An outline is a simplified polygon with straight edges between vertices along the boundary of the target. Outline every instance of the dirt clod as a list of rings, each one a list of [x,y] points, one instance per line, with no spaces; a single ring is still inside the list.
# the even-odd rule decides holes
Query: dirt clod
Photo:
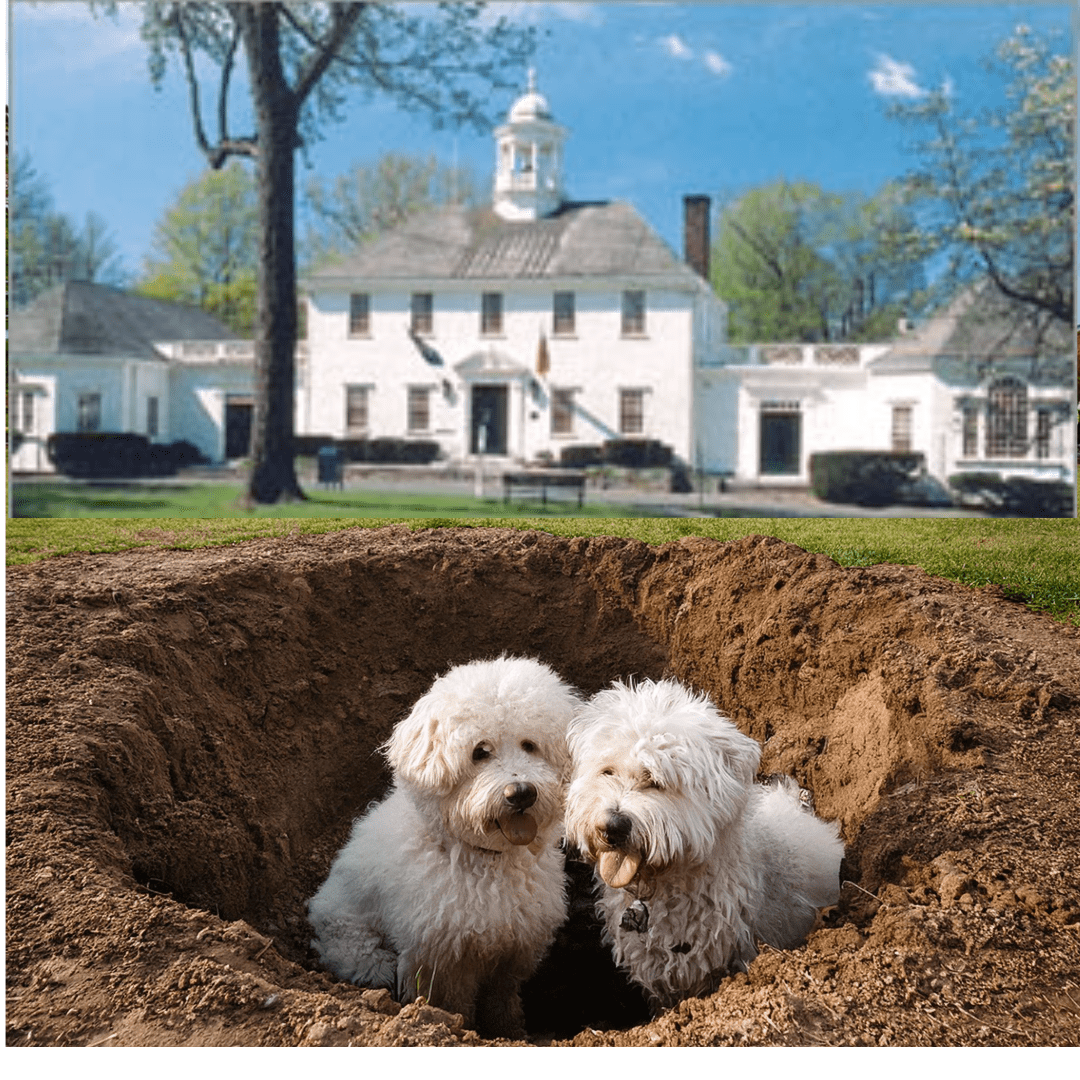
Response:
[[[458,1016],[341,983],[316,966],[304,909],[355,817],[389,782],[377,747],[434,677],[456,662],[508,653],[538,656],[589,694],[619,676],[675,676],[702,690],[764,747],[762,774],[790,772],[811,792],[819,815],[840,821],[847,848],[840,901],[801,949],[765,952],[708,998],[688,1000],[652,1021],[597,939],[583,867],[570,865],[572,919],[524,996],[532,1041],[601,1045],[1076,1045],[1080,1027],[1080,633],[997,596],[896,566],[849,569],[769,537],[721,543],[695,537],[659,547],[617,538],[565,539],[507,530],[387,528],[252,542],[200,551],[66,557],[8,571],[7,864],[8,1045],[479,1045]]]

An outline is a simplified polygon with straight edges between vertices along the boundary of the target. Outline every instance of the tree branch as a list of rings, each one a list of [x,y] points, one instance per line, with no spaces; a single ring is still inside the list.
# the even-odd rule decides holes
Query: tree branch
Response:
[[[330,31],[320,43],[312,42],[315,51],[304,70],[299,73],[293,91],[295,107],[298,112],[331,63],[337,58],[337,53],[357,25],[367,5],[363,3],[332,3],[331,7],[332,21]],[[298,26],[283,4],[280,9],[293,26]],[[310,35],[302,32],[304,37],[311,42]]]

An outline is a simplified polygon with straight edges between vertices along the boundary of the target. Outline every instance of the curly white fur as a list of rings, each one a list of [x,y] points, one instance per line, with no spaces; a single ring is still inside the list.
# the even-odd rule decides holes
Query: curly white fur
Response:
[[[744,968],[757,952],[757,941],[788,949],[803,943],[821,908],[837,903],[842,846],[836,826],[816,817],[801,805],[798,784],[785,777],[774,787],[755,783],[761,748],[701,696],[672,681],[644,681],[634,687],[616,683],[582,707],[569,732],[573,769],[567,800],[567,840],[595,865],[600,891],[598,907],[617,962],[644,988],[655,1010],[715,989],[725,974]]]
[[[394,731],[385,748],[394,771],[394,786],[387,798],[356,821],[324,884],[308,904],[309,919],[317,934],[312,947],[335,974],[363,986],[388,988],[403,1003],[423,995],[433,1004],[461,1014],[484,1035],[523,1035],[519,987],[541,960],[566,916],[562,834],[565,784],[569,765],[565,731],[580,701],[575,691],[539,660],[505,657],[458,666],[437,680]]]

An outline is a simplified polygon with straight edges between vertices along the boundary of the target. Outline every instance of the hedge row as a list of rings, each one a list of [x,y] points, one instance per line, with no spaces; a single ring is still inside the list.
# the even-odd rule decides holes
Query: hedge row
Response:
[[[353,439],[337,440],[331,436],[294,436],[294,455],[299,456],[317,456],[320,450],[330,447],[337,449],[343,461],[366,463],[427,464],[437,459],[441,448],[436,441],[398,438]]]
[[[811,489],[817,497],[827,501],[865,506],[886,506],[896,501],[897,492],[901,485],[916,478],[924,470],[924,456],[920,453],[909,453],[878,451],[834,451],[817,453],[810,456]]]
[[[174,475],[180,467],[204,463],[208,461],[192,443],[182,440],[167,444],[152,443],[145,435],[110,433],[53,433],[46,442],[47,456],[59,473],[75,477],[98,478],[130,478]]]
[[[656,440],[613,439],[607,440],[601,445],[576,445],[562,448],[559,463],[561,467],[578,468],[605,466],[628,468],[666,468],[672,465],[673,452],[671,447]]]

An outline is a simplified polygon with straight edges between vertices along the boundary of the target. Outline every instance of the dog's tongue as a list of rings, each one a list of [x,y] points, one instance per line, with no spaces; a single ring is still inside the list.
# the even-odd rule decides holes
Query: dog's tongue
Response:
[[[537,833],[537,824],[535,818],[520,812],[516,812],[500,820],[499,827],[503,834],[510,843],[517,846],[525,846],[531,844]]]
[[[601,876],[605,883],[613,888],[625,888],[632,881],[638,870],[641,860],[641,855],[636,852],[624,852],[616,850],[607,850],[600,853],[598,867]]]

